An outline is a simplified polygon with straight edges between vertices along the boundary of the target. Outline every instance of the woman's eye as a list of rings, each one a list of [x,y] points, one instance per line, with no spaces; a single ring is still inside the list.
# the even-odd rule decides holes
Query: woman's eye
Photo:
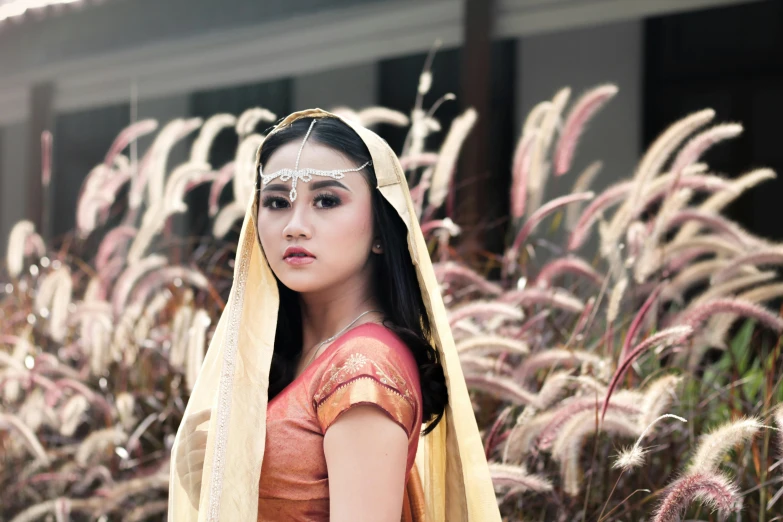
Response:
[[[274,210],[284,208],[288,205],[288,201],[283,198],[269,196],[263,199],[263,207],[268,208]]]
[[[341,202],[339,198],[333,195],[326,194],[322,194],[315,197],[315,203],[317,208],[332,208],[338,206]]]

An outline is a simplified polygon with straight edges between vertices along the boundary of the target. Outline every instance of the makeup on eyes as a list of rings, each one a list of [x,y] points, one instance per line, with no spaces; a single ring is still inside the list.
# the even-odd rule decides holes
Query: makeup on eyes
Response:
[[[317,194],[313,197],[313,201],[316,205],[323,202],[325,206],[315,207],[317,208],[325,210],[337,207],[342,203],[342,199],[336,194],[329,191],[324,191]],[[284,206],[272,206],[275,205],[290,205],[288,199],[283,197],[270,195],[266,195],[262,197],[262,206],[271,210],[281,210],[287,207]]]

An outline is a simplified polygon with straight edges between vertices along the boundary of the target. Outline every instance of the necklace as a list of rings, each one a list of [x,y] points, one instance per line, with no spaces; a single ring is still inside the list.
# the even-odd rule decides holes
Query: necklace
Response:
[[[382,312],[379,310],[367,310],[354,319],[354,320],[336,334],[326,339],[317,345],[312,355],[303,369],[308,367],[320,349],[323,345],[334,340],[343,333],[354,324],[362,317],[367,314],[373,312]]]

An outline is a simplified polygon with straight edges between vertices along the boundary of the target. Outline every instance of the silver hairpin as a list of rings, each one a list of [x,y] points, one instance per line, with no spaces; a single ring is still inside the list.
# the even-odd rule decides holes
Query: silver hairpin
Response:
[[[310,182],[313,176],[329,177],[335,179],[342,179],[345,173],[360,171],[372,163],[369,161],[357,168],[337,169],[327,171],[310,168],[300,169],[299,166],[301,154],[304,146],[317,120],[314,119],[311,124],[300,146],[297,156],[295,167],[294,169],[287,168],[281,169],[269,175],[264,175],[259,165],[259,173],[262,179],[262,184],[265,185],[277,177],[284,182],[292,180],[292,187],[289,196],[292,203],[296,198],[297,194],[296,187],[298,179],[304,182]]]

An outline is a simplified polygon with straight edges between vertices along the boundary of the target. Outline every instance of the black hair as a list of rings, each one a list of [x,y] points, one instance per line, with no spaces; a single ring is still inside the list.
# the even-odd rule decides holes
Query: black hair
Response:
[[[372,163],[361,171],[372,193],[373,230],[385,249],[381,255],[373,256],[373,292],[385,316],[383,324],[404,342],[416,360],[419,371],[423,403],[422,418],[424,423],[435,417],[421,434],[426,435],[432,431],[442,418],[448,401],[448,392],[442,365],[437,350],[429,343],[431,327],[417,279],[417,275],[407,245],[407,228],[397,212],[376,188],[378,183]],[[288,288],[276,276],[280,299],[274,349],[269,378],[269,401],[293,381],[302,350],[302,324],[298,293]],[[319,118],[308,139],[330,147],[361,166],[372,159],[364,142],[347,124],[336,118]],[[274,152],[285,144],[303,139],[314,118],[301,118],[266,138],[259,152],[259,159],[262,169]],[[256,175],[256,190],[260,190],[260,176]]]

